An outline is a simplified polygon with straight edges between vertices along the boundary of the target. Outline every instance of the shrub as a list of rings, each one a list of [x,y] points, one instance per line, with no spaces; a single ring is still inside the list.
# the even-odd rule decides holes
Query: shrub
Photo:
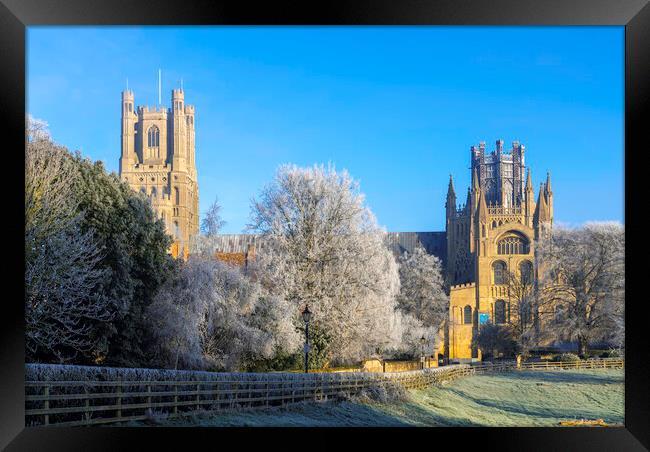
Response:
[[[600,358],[618,358],[622,357],[622,354],[620,350],[616,349],[610,349],[600,354]]]
[[[388,381],[384,381],[382,382],[378,382],[362,390],[358,396],[353,397],[353,399],[363,402],[376,402],[381,403],[402,402],[409,401],[409,396],[408,392],[402,385]]]
[[[580,361],[580,357],[577,355],[573,353],[562,353],[560,354],[555,356],[552,361],[557,362],[573,362]]]
[[[508,358],[514,357],[519,350],[519,348],[514,336],[512,328],[508,326],[498,325],[488,322],[481,327],[477,336],[473,337],[473,345],[479,348],[483,351],[485,357],[491,357],[495,358],[501,355]]]

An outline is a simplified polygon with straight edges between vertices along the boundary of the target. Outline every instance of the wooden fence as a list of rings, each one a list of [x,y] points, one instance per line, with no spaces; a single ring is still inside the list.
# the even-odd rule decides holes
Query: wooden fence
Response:
[[[623,368],[623,359],[603,359],[574,362],[540,362],[524,363],[518,368],[515,362],[505,362],[493,364],[483,363],[476,365],[456,365],[412,371],[389,373],[341,373],[297,375],[272,373],[254,374],[254,379],[234,379],[223,374],[216,374],[222,378],[186,381],[26,381],[26,425],[80,426],[142,420],[148,419],[151,413],[172,417],[193,412],[213,412],[227,409],[278,406],[306,400],[324,400],[355,395],[365,389],[383,384],[399,384],[408,389],[422,388],[448,380],[479,373],[533,369],[618,368]]]

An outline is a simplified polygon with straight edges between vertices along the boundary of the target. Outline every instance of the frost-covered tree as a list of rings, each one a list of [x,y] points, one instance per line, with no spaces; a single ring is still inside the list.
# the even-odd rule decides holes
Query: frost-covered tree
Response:
[[[539,296],[545,304],[555,306],[554,316],[545,323],[544,327],[555,334],[557,339],[577,340],[579,355],[586,356],[589,342],[604,340],[613,340],[622,344],[624,332],[624,293],[625,279],[624,264],[625,236],[624,227],[618,223],[588,223],[583,227],[575,229],[555,228],[552,233],[538,243],[537,248],[541,276]]]
[[[286,350],[295,351],[300,342],[295,329],[286,327],[287,303],[264,294],[258,284],[243,275],[240,270],[216,260],[192,255],[182,266],[176,278],[172,280],[162,289],[146,313],[155,339],[156,361],[160,366],[177,368],[223,370],[245,370],[253,361],[271,358],[275,353]]]
[[[441,261],[436,256],[430,255],[419,245],[411,254],[405,253],[401,256],[399,261],[400,291],[397,298],[399,308],[403,313],[411,315],[421,322],[423,326],[431,331],[435,340],[433,346],[437,345],[437,334],[443,326],[448,314],[448,297],[445,292],[444,280]]]
[[[310,333],[322,339],[314,351],[324,357],[322,361],[343,362],[365,358],[394,345],[396,324],[395,297],[399,289],[398,266],[384,241],[384,233],[378,226],[372,213],[366,205],[358,184],[346,171],[338,172],[332,167],[315,166],[308,168],[299,168],[293,165],[283,165],[278,170],[274,179],[252,203],[252,221],[249,228],[263,235],[264,245],[258,256],[259,275],[264,286],[270,293],[291,304],[294,324],[301,329],[300,311],[307,302],[313,313]]]
[[[531,348],[538,345],[544,338],[546,332],[541,329],[540,316],[544,316],[545,304],[537,295],[535,288],[534,268],[531,262],[523,261],[516,270],[506,270],[504,275],[507,288],[507,295],[510,306],[509,310],[508,327],[502,327],[516,342],[521,353],[527,354]]]
[[[201,230],[204,235],[208,237],[216,236],[226,223],[223,219],[221,215],[221,210],[222,208],[218,201],[218,197],[215,197],[215,199],[208,209],[201,223]]]
[[[29,117],[27,127],[27,141],[25,159],[25,331],[27,359],[31,361],[40,360],[64,362],[83,356],[91,356],[95,353],[101,353],[102,344],[96,340],[98,325],[112,319],[114,313],[108,299],[96,290],[107,273],[99,265],[103,256],[102,248],[95,239],[93,231],[82,231],[83,213],[78,211],[78,204],[73,195],[72,186],[78,174],[77,169],[66,150],[52,142],[45,123]]]
[[[160,286],[173,271],[174,263],[167,251],[172,239],[165,233],[163,222],[158,220],[147,198],[135,192],[114,173],[108,174],[101,162],[93,162],[52,142],[44,121],[28,120],[25,171],[25,227],[27,352],[29,360],[50,361],[74,360],[78,364],[98,363],[129,366],[148,366],[148,340],[144,326],[144,312]],[[56,345],[56,340],[69,345]]]

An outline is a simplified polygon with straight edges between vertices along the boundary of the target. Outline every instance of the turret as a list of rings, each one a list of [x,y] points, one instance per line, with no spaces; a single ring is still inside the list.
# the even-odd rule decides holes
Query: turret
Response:
[[[480,193],[480,186],[478,174],[476,166],[474,168],[472,174],[472,192],[471,205],[472,213],[475,213],[478,206],[479,199]]]
[[[475,245],[471,247],[471,252],[483,255],[485,251],[485,245],[487,237],[487,229],[489,215],[488,214],[488,209],[486,201],[486,192],[481,188],[478,195],[478,205],[475,220],[475,229],[476,233],[472,238],[472,243]]]
[[[486,202],[485,197],[486,199],[485,193],[482,189],[480,192],[479,200],[478,217],[478,222],[484,224],[486,224],[488,219],[488,211]]]
[[[172,108],[174,114],[182,114],[184,111],[184,91],[181,89],[173,89],[172,92]]]
[[[456,196],[454,188],[452,175],[450,174],[449,182],[448,187],[446,204],[445,205],[447,213],[447,218],[452,218],[456,211]]]
[[[453,183],[453,179],[450,173],[446,202],[445,206],[446,208],[446,229],[447,255],[450,263],[447,266],[446,278],[449,283],[453,283],[454,268],[455,262],[454,257],[455,250],[454,246],[455,240],[455,228],[454,228],[456,217],[456,197]]]
[[[502,153],[503,155],[503,147],[504,141],[500,139],[496,141],[496,152],[499,157]]]
[[[545,188],[544,183],[541,183],[536,207],[534,217],[534,225],[537,230],[540,230],[540,227],[544,224],[550,222],[550,217],[547,202],[546,204]]]
[[[135,125],[137,121],[137,117],[134,106],[134,93],[128,89],[122,92],[121,119],[122,117],[121,132],[121,140],[120,173],[124,171],[132,168],[137,161],[137,157],[135,151]]]
[[[533,215],[535,211],[534,190],[532,184],[531,172],[530,168],[528,168],[526,180],[525,191],[524,195],[525,207],[524,212],[527,224],[530,226],[532,226]]]
[[[182,89],[174,89],[172,92],[172,134],[173,146],[172,167],[174,170],[185,171],[187,161],[186,157],[187,143],[186,121],[184,117],[184,93]]]
[[[551,221],[552,223],[553,215],[553,194],[551,185],[551,181],[550,172],[547,172],[547,179],[545,187],[546,203],[547,201],[549,216],[549,221]]]

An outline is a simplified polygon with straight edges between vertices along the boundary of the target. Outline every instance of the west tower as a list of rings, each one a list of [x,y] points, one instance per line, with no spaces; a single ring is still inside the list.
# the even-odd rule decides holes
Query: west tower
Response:
[[[186,256],[189,250],[190,237],[197,233],[199,225],[198,202],[198,186],[195,155],[195,112],[193,106],[185,104],[183,89],[173,89],[171,95],[171,108],[141,106],[135,107],[133,92],[128,90],[122,92],[121,114],[122,118],[121,137],[121,153],[119,169],[120,178],[134,189],[148,196],[157,215],[164,221],[167,232],[175,239],[170,252],[175,256]]]

